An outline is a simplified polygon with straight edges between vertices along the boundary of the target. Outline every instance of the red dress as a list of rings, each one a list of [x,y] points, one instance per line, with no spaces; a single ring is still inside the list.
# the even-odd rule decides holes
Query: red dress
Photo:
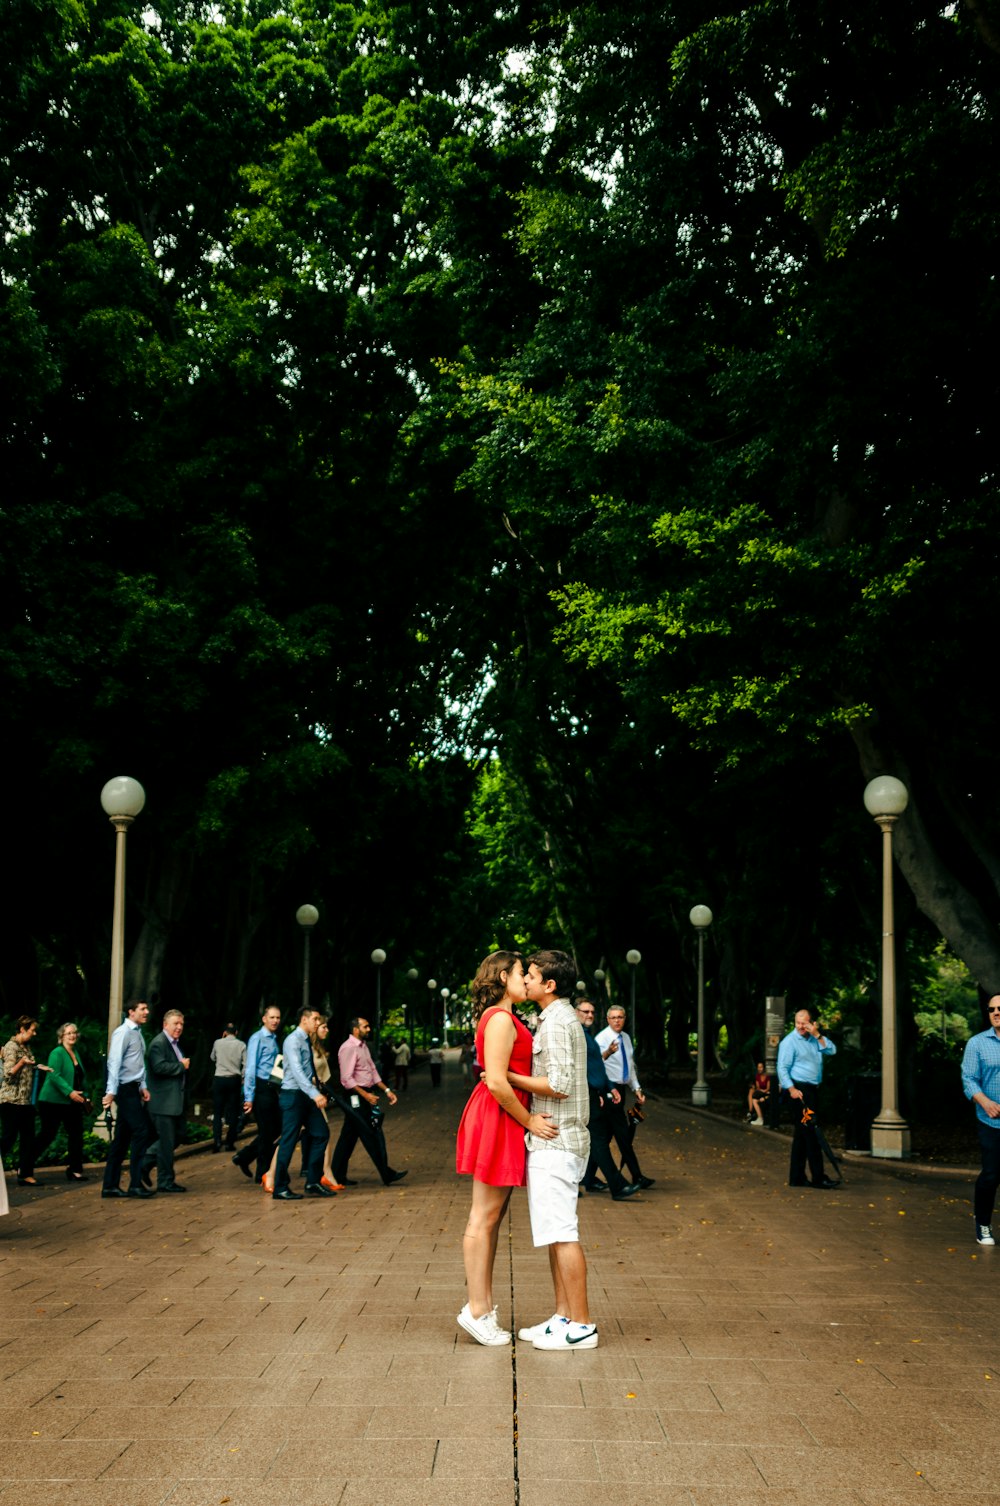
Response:
[[[499,1105],[485,1083],[480,1080],[468,1100],[458,1128],[456,1164],[458,1173],[474,1175],[475,1179],[488,1185],[503,1187],[525,1186],[526,1156],[523,1127]],[[511,1015],[516,1034],[509,1063],[511,1071],[530,1077],[533,1038],[530,1032],[515,1016]],[[476,1055],[479,1062],[483,1062],[483,1040],[486,1024],[502,1006],[493,1006],[482,1014],[476,1033]],[[514,1093],[525,1108],[530,1106],[530,1094],[515,1088]]]

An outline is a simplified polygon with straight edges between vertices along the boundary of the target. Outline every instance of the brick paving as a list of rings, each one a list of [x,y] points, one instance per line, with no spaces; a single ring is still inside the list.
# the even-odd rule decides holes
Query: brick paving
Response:
[[[334,1201],[275,1204],[220,1156],[200,1153],[183,1162],[187,1197],[113,1204],[47,1170],[38,1192],[9,1185],[12,1213],[0,1222],[0,1506],[590,1506],[917,1506],[1000,1506],[990,1420],[1000,1412],[993,1252],[972,1240],[971,1175],[934,1176],[849,1165],[849,1186],[823,1193],[785,1187],[788,1141],[658,1102],[640,1131],[642,1164],[657,1186],[628,1204],[585,1198],[581,1219],[601,1348],[569,1355],[477,1347],[454,1323],[464,1295],[460,1249],[469,1189],[453,1175],[453,1136],[464,1095],[451,1062],[438,1094],[418,1075],[387,1122],[392,1162],[410,1173],[405,1183],[383,1190],[360,1146],[351,1167],[360,1184]],[[549,1314],[548,1262],[531,1248],[523,1194],[516,1193],[496,1264],[502,1321],[517,1327]]]

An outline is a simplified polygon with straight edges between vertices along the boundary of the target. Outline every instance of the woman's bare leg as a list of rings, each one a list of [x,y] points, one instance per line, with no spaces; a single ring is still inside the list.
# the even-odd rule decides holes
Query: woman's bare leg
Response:
[[[473,1317],[480,1317],[493,1310],[492,1277],[500,1224],[511,1195],[512,1188],[494,1187],[474,1180],[470,1214],[463,1240],[463,1254],[470,1309]]]

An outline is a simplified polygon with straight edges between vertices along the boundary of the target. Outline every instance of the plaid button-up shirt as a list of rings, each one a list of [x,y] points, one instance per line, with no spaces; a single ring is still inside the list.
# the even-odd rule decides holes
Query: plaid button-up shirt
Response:
[[[525,1140],[528,1151],[563,1150],[587,1158],[590,1152],[586,1043],[582,1026],[574,1009],[567,999],[558,999],[544,1009],[534,1038],[532,1054],[532,1076],[547,1078],[550,1088],[566,1097],[557,1099],[532,1095],[531,1113],[550,1115],[560,1134],[554,1140],[543,1140],[526,1133]]]

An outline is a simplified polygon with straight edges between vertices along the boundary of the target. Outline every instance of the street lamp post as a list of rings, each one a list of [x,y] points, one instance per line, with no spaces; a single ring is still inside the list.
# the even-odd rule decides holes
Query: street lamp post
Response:
[[[447,1046],[448,1042],[447,1038],[448,1020],[447,1009],[448,1011],[448,1001],[450,997],[450,990],[446,987],[442,987],[440,991],[442,1000],[442,1045]]]
[[[636,1044],[639,1034],[638,1023],[636,1017],[636,970],[641,960],[641,954],[638,950],[633,948],[626,953],[626,961],[630,969],[630,1016],[629,1020],[634,1045]]]
[[[700,904],[693,907],[689,915],[690,922],[697,932],[698,940],[698,983],[697,1006],[698,1013],[697,1060],[697,1077],[692,1089],[692,1105],[697,1106],[708,1106],[711,1101],[711,1090],[706,1078],[705,1066],[706,1048],[706,1031],[704,985],[704,933],[713,921],[712,911],[706,906]]]
[[[136,780],[126,776],[118,776],[107,782],[101,792],[101,804],[116,832],[115,877],[107,1045],[109,1052],[112,1033],[121,1022],[123,1010],[125,887],[126,834],[135,817],[142,811],[145,801],[144,789]]]
[[[371,960],[376,969],[376,996],[375,1029],[374,1033],[376,1048],[380,1039],[381,1011],[381,971],[387,955],[383,948],[375,948],[371,953]]]
[[[303,930],[304,942],[303,989],[302,1003],[303,1008],[308,1008],[310,1000],[310,951],[311,933],[319,918],[319,911],[312,904],[304,904],[296,910],[296,920]]]
[[[409,1041],[411,1056],[414,1050],[414,1032],[415,1024],[413,1003],[412,999],[408,998],[407,1003],[407,1011],[409,1018]],[[412,967],[407,970],[407,978],[411,984],[416,982],[419,977],[419,972],[416,967]]]
[[[864,805],[882,831],[882,1107],[871,1128],[871,1153],[874,1158],[901,1159],[909,1157],[911,1144],[909,1127],[898,1111],[898,1098],[892,841],[892,827],[908,805],[908,791],[903,782],[884,774],[870,781],[864,791]]]
[[[427,980],[428,998],[428,1020],[430,1029],[425,1030],[425,1039],[424,1044],[426,1050],[433,1031],[433,1018],[434,996],[437,989],[437,981],[433,977]]]
[[[607,994],[605,986],[606,974],[602,968],[596,968],[593,975],[595,980],[598,983],[603,1002],[607,1003]]]

